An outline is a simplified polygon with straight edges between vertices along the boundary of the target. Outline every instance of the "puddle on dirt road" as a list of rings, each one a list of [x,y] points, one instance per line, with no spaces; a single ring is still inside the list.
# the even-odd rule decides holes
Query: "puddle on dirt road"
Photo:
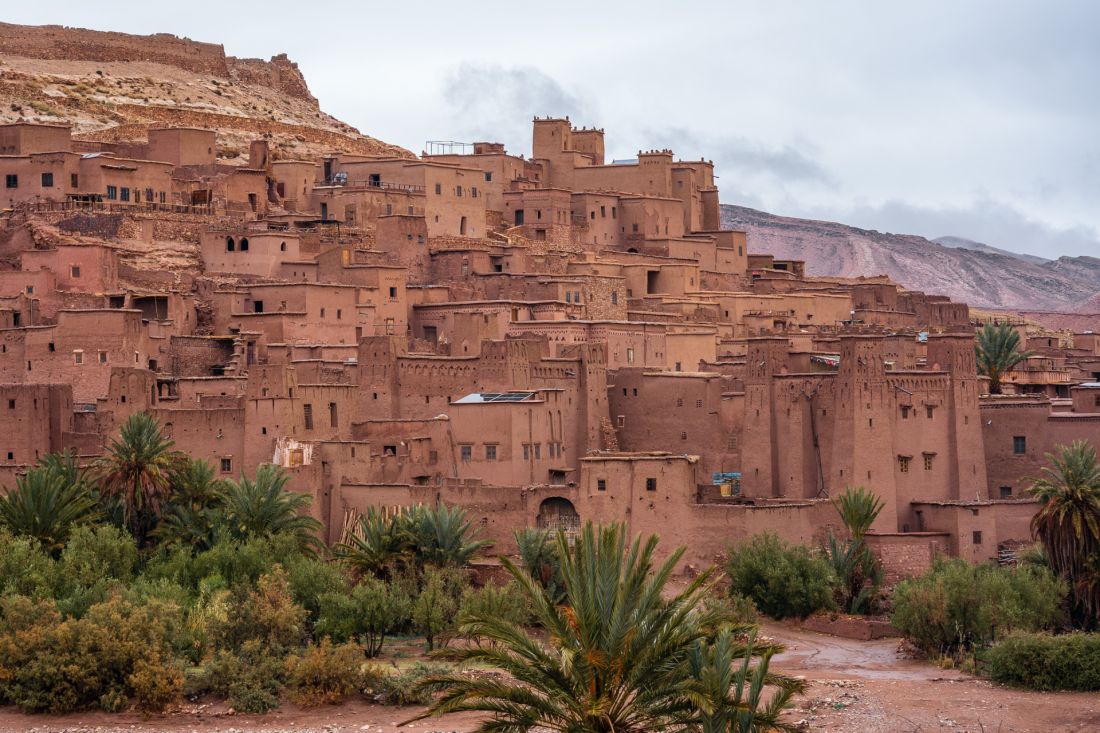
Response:
[[[808,676],[823,679],[906,680],[925,680],[951,678],[966,678],[961,673],[943,670],[928,663],[908,658],[898,651],[899,639],[884,639],[867,641],[848,639],[794,629],[783,626],[768,624],[762,630],[764,634],[784,644],[787,650],[773,658],[775,669],[790,673],[804,673]]]

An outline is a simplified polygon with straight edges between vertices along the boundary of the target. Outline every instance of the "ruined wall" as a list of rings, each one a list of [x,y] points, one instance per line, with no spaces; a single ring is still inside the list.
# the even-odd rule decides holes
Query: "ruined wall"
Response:
[[[202,43],[168,34],[141,36],[122,33],[87,30],[54,25],[42,26],[28,26],[0,23],[0,55],[8,55],[57,60],[100,61],[108,62],[149,61],[176,67],[198,73],[229,77],[229,68],[223,47],[219,44]]]

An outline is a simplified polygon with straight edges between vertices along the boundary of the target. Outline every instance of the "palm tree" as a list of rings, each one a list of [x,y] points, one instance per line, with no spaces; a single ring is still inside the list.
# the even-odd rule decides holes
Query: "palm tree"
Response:
[[[848,486],[842,493],[830,500],[854,540],[862,540],[864,536],[884,507],[884,503],[877,495],[861,486],[855,487]]]
[[[549,531],[541,529],[522,528],[515,533],[519,557],[523,567],[547,592],[555,603],[560,603],[564,597],[564,585],[561,578],[561,562],[557,552],[557,544]]]
[[[334,548],[334,554],[359,573],[383,577],[392,577],[412,559],[400,516],[404,511],[392,512],[371,506],[359,517],[351,516],[346,519],[342,540]]]
[[[846,613],[859,614],[874,610],[877,592],[884,579],[884,571],[863,538],[885,506],[877,495],[861,486],[857,487],[847,486],[844,491],[830,500],[851,536],[848,541],[842,541],[830,530],[826,541],[822,546],[823,555],[828,560],[840,582],[836,589],[835,600]]]
[[[477,539],[478,531],[472,528],[472,523],[467,520],[465,511],[457,506],[449,507],[443,504],[432,507],[420,506],[405,514],[406,529],[409,533],[413,551],[421,562],[441,567],[448,565],[461,566],[467,565],[476,553],[492,544],[489,540]]]
[[[136,412],[123,424],[118,438],[112,441],[106,454],[94,463],[93,474],[98,481],[102,497],[116,500],[120,506],[123,522],[128,525],[139,543],[143,541],[162,513],[163,506],[171,491],[171,477],[183,464],[185,457],[182,453],[173,449],[174,443],[163,435],[159,421],[144,412]]]
[[[255,480],[250,480],[242,473],[239,481],[228,481],[222,495],[225,526],[229,534],[239,539],[285,535],[293,536],[302,550],[312,553],[322,545],[319,535],[322,525],[317,519],[299,513],[299,510],[309,505],[311,498],[308,494],[286,491],[284,488],[290,477],[274,464],[262,464],[256,471]]]
[[[61,552],[73,529],[96,520],[100,515],[96,496],[90,491],[70,453],[46,456],[23,477],[17,478],[17,488],[0,498],[0,524],[14,534],[35,538],[44,549],[54,554]]]
[[[713,589],[713,568],[694,579],[684,590],[665,596],[666,585],[684,550],[680,548],[658,567],[652,566],[657,537],[627,545],[626,530],[618,524],[596,530],[589,522],[571,547],[563,532],[556,535],[566,592],[564,604],[556,604],[533,577],[504,558],[502,562],[530,603],[537,621],[547,631],[545,642],[531,637],[523,626],[493,615],[473,612],[463,618],[459,632],[491,643],[444,650],[436,654],[461,662],[483,664],[506,672],[504,677],[444,675],[424,680],[421,689],[442,692],[431,708],[413,720],[463,710],[492,714],[478,729],[482,731],[529,731],[536,728],[572,732],[698,731],[705,719],[718,725],[710,730],[766,731],[790,729],[776,719],[791,695],[803,689],[801,683],[767,673],[768,655],[776,650],[735,643],[731,631],[724,624],[721,612],[704,608],[702,598]],[[764,686],[778,686],[781,695],[774,707],[763,702]]]
[[[1100,621],[1100,509],[1100,467],[1095,449],[1083,439],[1068,446],[1059,446],[1055,453],[1045,456],[1050,465],[1042,468],[1042,476],[1033,481],[1031,492],[1040,501],[1040,508],[1032,520],[1032,531],[1042,544],[1050,568],[1069,583],[1075,616],[1087,626],[1096,626]]]
[[[1032,351],[1019,351],[1019,333],[1008,324],[998,324],[986,323],[977,334],[977,342],[975,346],[978,373],[989,377],[990,394],[1001,394],[1001,381],[1004,373],[1011,370],[1020,362],[1032,355]]]
[[[209,549],[215,542],[222,494],[226,482],[216,477],[214,467],[202,459],[189,459],[171,475],[172,493],[154,534],[161,543],[188,545],[199,551]]]

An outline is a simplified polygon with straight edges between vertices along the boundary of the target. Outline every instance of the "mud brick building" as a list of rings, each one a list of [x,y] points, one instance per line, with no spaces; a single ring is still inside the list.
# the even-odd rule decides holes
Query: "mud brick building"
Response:
[[[850,485],[865,485],[886,502],[870,538],[894,578],[920,571],[940,552],[978,561],[995,558],[999,547],[1027,539],[1034,506],[1025,490],[1048,450],[1077,438],[1100,440],[1100,339],[1091,334],[1028,340],[1036,355],[1005,380],[1015,394],[990,398],[975,370],[974,329],[967,305],[875,280],[807,279],[803,264],[756,251],[744,232],[721,230],[713,163],[678,160],[670,150],[642,150],[631,161],[606,161],[603,129],[576,127],[567,119],[534,119],[531,157],[509,154],[500,143],[437,144],[419,158],[334,152],[311,159],[279,157],[260,139],[235,163],[219,158],[216,130],[152,127],[144,143],[75,142],[65,125],[0,125],[0,130],[0,412],[0,476],[5,486],[46,452],[67,449],[93,460],[126,417],[139,409],[154,413],[176,444],[231,477],[270,461],[285,468],[335,541],[348,515],[372,507],[442,502],[463,506],[503,553],[514,551],[513,531],[526,526],[574,531],[584,520],[619,521],[688,546],[684,567],[705,565],[751,534],[772,530],[791,542],[816,542],[839,521],[827,498]]]

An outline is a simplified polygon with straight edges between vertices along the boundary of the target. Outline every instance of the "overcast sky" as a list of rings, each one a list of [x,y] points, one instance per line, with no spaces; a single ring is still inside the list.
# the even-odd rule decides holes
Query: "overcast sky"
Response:
[[[609,158],[632,158],[639,148],[672,147],[680,157],[715,160],[723,201],[787,215],[824,218],[884,231],[967,237],[1012,250],[1052,257],[1065,254],[1100,256],[1100,2],[983,0],[750,2],[527,2],[484,0],[461,2],[185,2],[151,4],[127,2],[8,3],[0,15],[7,22],[66,25],[138,33],[166,32],[223,45],[231,55],[265,58],[284,51],[298,62],[323,109],[371,135],[420,153],[427,139],[502,140],[511,152],[530,155],[530,117],[568,114],[575,124],[605,127]]]

